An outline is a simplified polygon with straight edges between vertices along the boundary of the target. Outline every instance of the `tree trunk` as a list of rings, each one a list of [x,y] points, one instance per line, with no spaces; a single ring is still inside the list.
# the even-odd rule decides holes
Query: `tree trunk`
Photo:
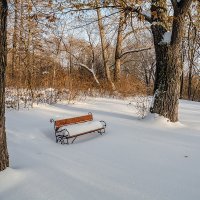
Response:
[[[120,14],[119,24],[118,27],[118,31],[116,47],[115,56],[115,64],[114,77],[114,81],[117,82],[120,80],[121,66],[121,58],[122,48],[123,36],[123,32],[125,20],[125,15],[122,11]]]
[[[193,67],[191,62],[189,66],[188,80],[188,99],[191,100],[192,94],[192,71]]]
[[[181,83],[180,88],[180,99],[183,99],[184,85],[184,70],[182,70],[182,72],[180,80],[180,85]],[[185,51],[184,40],[182,43],[182,48],[181,46],[182,50],[181,53],[182,53],[181,57],[182,59],[182,63],[186,62],[185,61]]]
[[[180,79],[181,84],[180,89],[180,99],[183,99],[183,95],[184,83],[184,72],[182,70],[181,81]]]
[[[168,59],[166,55],[168,51],[169,48],[167,44],[165,44],[159,45],[160,41],[162,41],[164,33],[168,31],[163,27],[159,25],[152,25],[151,28],[153,34],[154,42],[156,57],[156,69],[155,74],[154,91],[155,94],[162,82],[163,81],[167,81],[163,79],[166,79],[167,62],[167,58]]]
[[[7,21],[7,1],[5,0],[1,0],[0,3],[0,77],[1,75],[0,82],[0,171],[4,170],[5,168],[9,166],[9,160],[8,155],[6,138],[5,125],[5,71],[7,63],[7,52],[6,41],[7,25],[6,27]]]
[[[109,59],[108,52],[108,44],[106,40],[106,36],[104,27],[103,25],[101,12],[99,8],[96,9],[98,19],[98,23],[100,35],[102,49],[102,53],[104,65],[105,72],[107,80],[110,85],[113,91],[114,89],[115,91],[115,86],[112,80],[110,71],[108,63]],[[96,0],[96,4],[98,5],[99,4],[99,0]]]
[[[176,48],[167,48],[165,54],[161,55],[164,57],[164,56],[168,59],[163,59],[163,64],[164,68],[159,70],[159,74],[161,75],[162,79],[159,83],[158,88],[155,93],[155,97],[154,101],[153,112],[163,116],[167,118],[172,122],[174,122],[178,121],[178,106],[180,94],[180,80],[182,69],[182,65],[180,61],[179,49],[178,47]]]
[[[24,61],[23,56],[25,48],[24,45],[24,37],[23,33],[25,29],[24,28],[24,18],[23,20],[24,14],[24,0],[20,0],[19,3],[20,6],[19,7],[20,11],[19,9],[19,39],[18,44],[19,42],[18,55],[18,61],[16,67],[18,69],[20,68],[22,70],[18,70],[18,75],[19,83],[18,87],[20,87],[20,84],[22,84],[22,82],[24,75],[24,71],[25,71],[24,67],[24,63],[23,63]]]
[[[181,52],[182,41],[184,34],[184,20],[186,11],[180,10],[179,11],[175,10],[172,28],[172,35],[170,43],[162,44],[162,40],[161,36],[163,37],[167,29],[163,28],[163,24],[159,25],[152,25],[152,30],[154,38],[154,42],[156,54],[156,78],[155,85],[154,89],[155,93],[154,105],[151,111],[167,118],[172,122],[178,121],[178,108],[180,93],[180,78],[182,73],[183,63],[182,65]]]
[[[14,76],[14,73],[16,61],[16,55],[17,51],[16,53],[17,41],[17,30],[18,14],[18,0],[15,0],[14,3],[14,10],[15,8],[14,13],[15,13],[14,16],[15,16],[14,19],[14,24],[12,44],[12,57],[11,70],[11,75],[13,80]]]

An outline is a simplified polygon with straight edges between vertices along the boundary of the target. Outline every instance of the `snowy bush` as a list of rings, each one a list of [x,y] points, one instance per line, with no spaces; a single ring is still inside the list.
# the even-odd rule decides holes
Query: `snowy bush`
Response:
[[[151,103],[151,97],[143,95],[139,96],[133,97],[135,98],[131,101],[130,102],[128,105],[130,106],[134,106],[135,110],[136,108],[136,113],[139,118],[144,119],[147,115],[149,112],[150,107]]]
[[[40,104],[40,103],[53,104],[57,103],[58,101],[67,100],[69,104],[70,103],[75,101],[80,95],[81,94],[76,91],[70,91],[66,89],[59,90],[51,88],[34,90],[24,89],[20,89],[6,88],[6,96],[5,100],[6,108],[19,110],[21,108],[31,108],[33,105],[33,103]]]

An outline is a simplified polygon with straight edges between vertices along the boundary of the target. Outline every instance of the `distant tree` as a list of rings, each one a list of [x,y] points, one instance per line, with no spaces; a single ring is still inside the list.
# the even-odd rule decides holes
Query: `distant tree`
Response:
[[[125,14],[122,12],[121,11],[120,15],[117,34],[117,38],[115,54],[115,60],[114,77],[114,81],[116,82],[120,80],[121,64],[122,45],[123,40],[123,36],[124,26],[126,21]]]
[[[5,0],[1,0],[0,3],[0,77],[1,75],[0,82],[0,171],[4,170],[5,168],[9,166],[9,161],[7,147],[6,139],[5,124],[5,73],[7,62],[7,49],[6,44],[7,24],[7,1]]]
[[[106,73],[106,77],[108,82],[113,90],[115,90],[115,86],[112,80],[111,73],[110,71],[108,62],[109,60],[108,47],[109,45],[107,41],[105,31],[105,27],[104,27],[102,18],[101,9],[99,8],[100,4],[100,0],[95,0],[96,5],[97,9],[96,9],[98,20],[99,31],[101,40],[102,54],[104,64],[104,68]]]

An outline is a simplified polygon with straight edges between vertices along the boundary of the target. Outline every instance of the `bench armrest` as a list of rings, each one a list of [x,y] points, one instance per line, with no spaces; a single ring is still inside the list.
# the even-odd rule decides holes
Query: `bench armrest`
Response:
[[[106,122],[102,120],[100,121],[105,129],[106,126]]]
[[[60,130],[56,130],[56,133],[60,133],[64,131],[65,131],[65,134],[67,131],[67,135],[66,133],[65,136],[70,136],[69,132],[66,128],[61,130],[59,131]]]

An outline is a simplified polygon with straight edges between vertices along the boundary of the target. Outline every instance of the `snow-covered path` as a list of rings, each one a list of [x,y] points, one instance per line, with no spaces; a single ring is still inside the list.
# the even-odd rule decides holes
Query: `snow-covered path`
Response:
[[[0,200],[118,200],[200,200],[200,103],[195,102],[181,101],[180,108],[180,123],[173,125],[160,118],[155,119],[151,116],[144,120],[138,120],[133,108],[127,106],[127,102],[121,100],[105,99],[97,98],[73,105],[58,104],[54,105],[40,105],[31,110],[13,111],[7,111],[7,129],[8,143],[10,158],[10,168],[0,173]],[[92,112],[96,120],[105,120],[108,126],[105,135],[91,134],[80,137],[71,145],[64,145],[56,144],[53,132],[53,126],[49,123],[49,119],[53,117],[69,117],[87,114],[88,112]]]

